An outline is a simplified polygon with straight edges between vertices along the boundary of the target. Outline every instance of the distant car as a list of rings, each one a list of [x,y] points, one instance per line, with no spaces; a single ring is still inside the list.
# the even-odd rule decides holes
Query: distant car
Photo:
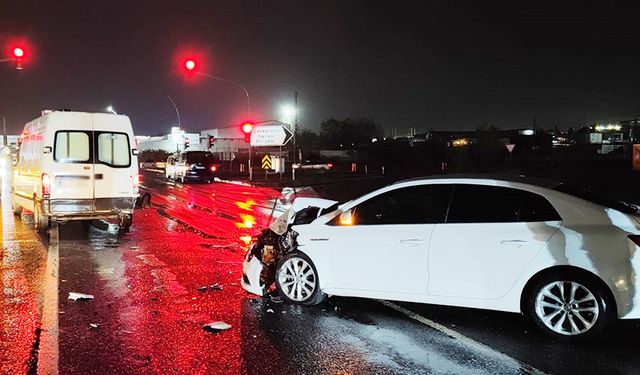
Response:
[[[175,154],[169,157],[166,163],[165,174],[165,178],[179,181],[183,183],[188,182],[212,182],[218,174],[218,166],[215,162],[213,155],[207,151],[187,151],[181,153]]]
[[[318,163],[314,164],[308,163],[296,163],[291,166],[295,169],[302,169],[321,170],[325,170],[325,171],[330,169],[334,166],[333,165],[332,163]]]
[[[486,309],[522,313],[531,318],[539,328],[554,336],[576,337],[592,335],[613,319],[640,319],[640,220],[637,207],[625,203],[606,200],[586,192],[553,182],[503,178],[479,178],[458,176],[409,180],[393,184],[338,206],[323,200],[299,205],[274,227],[263,232],[247,254],[241,285],[248,291],[259,294],[265,293],[273,281],[280,296],[288,302],[311,305],[319,303],[328,295],[374,298]]]
[[[166,161],[146,161],[141,163],[140,164],[140,168],[145,169],[165,169],[166,163]]]

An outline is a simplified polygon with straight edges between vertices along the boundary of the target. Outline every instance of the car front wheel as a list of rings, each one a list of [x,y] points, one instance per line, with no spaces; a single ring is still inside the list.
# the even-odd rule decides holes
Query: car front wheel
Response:
[[[308,305],[315,305],[320,303],[324,300],[326,296],[319,288],[319,278],[315,267],[309,257],[302,253],[298,252],[291,252],[281,259],[276,268],[276,288],[280,296],[287,302]]]
[[[538,281],[533,287],[529,298],[528,305],[529,314],[538,327],[547,333],[557,337],[588,337],[600,331],[612,317],[614,309],[613,302],[609,299],[607,294],[599,284],[583,278],[550,276]]]

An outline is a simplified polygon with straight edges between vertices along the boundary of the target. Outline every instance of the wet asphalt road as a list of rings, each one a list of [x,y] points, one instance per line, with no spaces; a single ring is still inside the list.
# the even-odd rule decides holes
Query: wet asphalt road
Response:
[[[289,192],[222,183],[183,186],[165,182],[159,175],[145,174],[145,190],[152,194],[152,207],[137,211],[131,232],[121,236],[110,226],[97,227],[74,223],[52,227],[50,240],[35,234],[28,214],[16,220],[3,194],[0,313],[3,327],[0,331],[0,374],[48,373],[75,374],[232,374],[236,373],[373,374],[423,374],[614,373],[640,374],[640,325],[635,322],[617,323],[596,340],[576,343],[553,340],[537,332],[520,315],[436,306],[333,297],[320,306],[306,307],[277,303],[245,293],[239,286],[241,261],[246,247],[245,240],[269,222],[272,209],[281,210],[291,198]],[[203,331],[202,324],[223,320],[233,328],[215,334]],[[68,300],[69,292],[92,294],[93,300]],[[224,288],[202,291],[197,288],[217,283]],[[316,191],[302,189],[300,195],[315,195]],[[331,189],[324,188],[320,194],[331,195]]]

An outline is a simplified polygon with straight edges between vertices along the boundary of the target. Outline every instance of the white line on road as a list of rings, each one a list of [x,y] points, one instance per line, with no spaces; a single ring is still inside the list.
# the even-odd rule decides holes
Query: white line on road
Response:
[[[47,263],[44,278],[44,296],[42,317],[40,341],[38,356],[37,375],[57,375],[59,372],[58,366],[59,356],[59,344],[58,339],[59,331],[58,310],[59,302],[58,298],[59,278],[59,232],[57,223],[52,223],[51,227]]]
[[[494,359],[499,362],[512,365],[520,368],[529,374],[536,375],[546,375],[546,373],[538,369],[524,363],[490,347],[474,340],[458,332],[422,316],[412,311],[388,301],[382,300],[378,300],[379,303],[400,313],[416,321],[440,332],[458,341],[467,347],[475,351]]]

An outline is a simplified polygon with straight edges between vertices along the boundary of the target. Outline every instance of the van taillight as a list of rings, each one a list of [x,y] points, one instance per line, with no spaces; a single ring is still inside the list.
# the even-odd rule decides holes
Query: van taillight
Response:
[[[51,179],[49,175],[45,173],[42,173],[41,177],[42,193],[43,196],[49,196],[50,194],[51,183]]]
[[[142,180],[142,176],[141,175],[137,175],[135,176],[134,177],[134,185],[135,187],[139,187],[141,184]]]
[[[632,241],[638,246],[640,246],[640,235],[629,235],[628,238]]]

